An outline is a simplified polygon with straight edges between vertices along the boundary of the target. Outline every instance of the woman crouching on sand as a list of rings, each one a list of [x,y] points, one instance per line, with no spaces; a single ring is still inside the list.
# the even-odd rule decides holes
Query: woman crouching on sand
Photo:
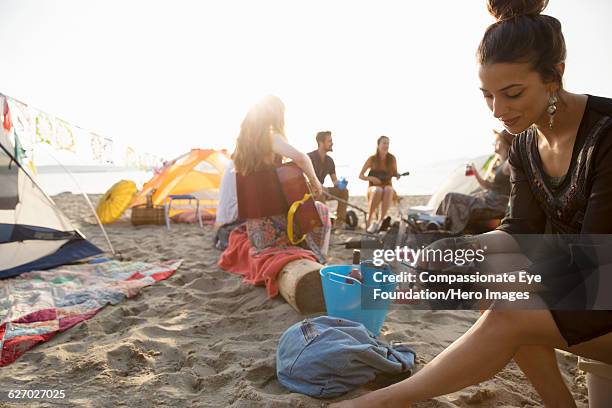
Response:
[[[238,194],[238,210],[242,218],[246,220],[247,232],[250,242],[256,253],[272,247],[279,248],[292,246],[287,237],[287,214],[278,210],[279,206],[287,204],[278,202],[278,182],[274,168],[281,165],[284,158],[291,159],[306,175],[314,196],[320,196],[323,187],[317,178],[310,158],[288,143],[284,130],[284,104],[278,97],[270,95],[264,98],[251,108],[242,122],[233,158],[235,168]],[[322,263],[325,259],[331,226],[327,209],[323,204],[316,202],[317,207],[323,226],[306,235],[306,243],[310,249]],[[246,197],[241,201],[241,191],[246,191],[244,184],[250,184],[248,190],[255,197]]]
[[[520,251],[516,234],[612,234],[612,99],[567,92],[562,85],[566,50],[559,20],[541,13],[548,1],[526,0],[488,0],[489,11],[498,21],[487,28],[478,50],[479,74],[483,95],[492,113],[515,136],[509,158],[512,185],[510,214],[496,231],[477,236],[479,247],[487,248],[486,253]],[[548,407],[574,407],[575,403],[561,375],[555,356],[556,348],[612,365],[612,311],[568,310],[549,310],[544,307],[539,310],[487,310],[470,329],[411,378],[353,400],[331,405],[334,407],[407,407],[411,403],[451,393],[491,378],[512,360],[516,362]],[[432,245],[443,247],[444,240]],[[533,268],[539,260],[530,259]]]

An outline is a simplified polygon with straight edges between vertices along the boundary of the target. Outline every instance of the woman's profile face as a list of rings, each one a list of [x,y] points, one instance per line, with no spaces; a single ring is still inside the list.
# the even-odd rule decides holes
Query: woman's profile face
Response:
[[[381,153],[388,153],[389,149],[389,139],[387,138],[382,138],[379,143],[378,146],[378,151]]]
[[[489,108],[495,117],[500,120],[507,131],[513,134],[521,133],[535,123],[540,124],[548,123],[548,116],[546,110],[548,104],[549,96],[553,90],[554,83],[544,83],[539,73],[533,70],[529,63],[496,63],[479,66],[479,76],[481,84],[480,88]]]

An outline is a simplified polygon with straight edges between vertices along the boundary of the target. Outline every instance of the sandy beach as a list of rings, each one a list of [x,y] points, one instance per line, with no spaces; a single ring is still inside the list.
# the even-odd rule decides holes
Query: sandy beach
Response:
[[[144,290],[134,298],[106,308],[94,317],[28,352],[16,362],[0,369],[0,389],[65,389],[67,399],[50,402],[26,402],[29,407],[77,406],[82,407],[325,407],[327,402],[288,392],[277,381],[275,375],[275,356],[278,339],[285,329],[302,319],[282,298],[267,299],[264,287],[253,287],[242,283],[239,277],[220,270],[216,265],[220,252],[212,247],[213,226],[173,224],[170,232],[160,226],[132,226],[126,213],[120,221],[106,227],[116,249],[127,260],[153,261],[183,259],[183,264],[173,276]],[[400,309],[389,312],[382,334],[382,339],[407,341],[418,352],[419,369],[468,329],[478,316],[477,312],[467,311],[407,312]],[[536,407],[541,405],[538,396],[513,362],[493,379],[453,394],[417,404],[416,407]],[[108,248],[82,196],[66,194],[53,197],[57,204],[88,238],[104,249]],[[577,357],[559,353],[558,360],[580,408],[587,406],[584,374],[576,368]],[[331,254],[332,262],[350,262],[351,252],[336,244],[347,239],[350,233],[332,233]],[[426,196],[413,196],[402,199],[404,206],[423,204],[428,200]],[[0,407],[16,407],[24,404],[0,400]],[[346,396],[355,396],[368,391],[367,386]],[[356,198],[354,202],[364,206],[364,198]]]

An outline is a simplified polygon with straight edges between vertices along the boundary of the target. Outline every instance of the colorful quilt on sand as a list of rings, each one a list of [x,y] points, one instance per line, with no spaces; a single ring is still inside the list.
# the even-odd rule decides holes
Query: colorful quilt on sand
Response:
[[[0,367],[11,363],[37,344],[48,340],[58,332],[62,332],[93,316],[107,304],[116,304],[124,299],[135,296],[141,288],[151,285],[172,275],[183,261],[175,261],[156,263],[107,261],[103,263],[71,265],[44,271],[35,271],[22,274],[15,278],[0,281]]]

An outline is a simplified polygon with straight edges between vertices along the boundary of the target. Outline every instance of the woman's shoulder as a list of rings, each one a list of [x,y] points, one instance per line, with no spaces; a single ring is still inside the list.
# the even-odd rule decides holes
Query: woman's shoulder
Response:
[[[586,95],[588,96],[588,109],[596,112],[602,115],[607,116],[612,116],[612,99],[604,97],[590,95]]]
[[[591,113],[595,113],[596,115],[593,121],[595,127],[597,123],[604,128],[600,128],[600,136],[597,142],[600,151],[602,150],[610,150],[612,147],[612,99],[603,97],[588,95],[588,103],[587,108]],[[604,122],[600,119],[607,118]]]

